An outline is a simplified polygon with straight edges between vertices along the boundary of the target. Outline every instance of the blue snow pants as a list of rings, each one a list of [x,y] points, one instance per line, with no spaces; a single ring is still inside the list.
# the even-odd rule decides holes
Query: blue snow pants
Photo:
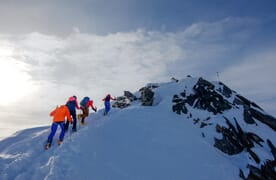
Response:
[[[107,114],[110,110],[110,101],[105,101],[105,113]]]
[[[62,141],[64,137],[65,132],[64,123],[65,122],[54,122],[56,123],[52,123],[51,130],[51,132],[48,137],[48,142],[51,143],[52,143],[53,138],[56,132],[58,125],[61,127],[61,132],[59,137],[59,141],[60,140]]]
[[[72,129],[75,130],[76,130],[77,120],[76,114],[76,110],[70,111],[69,109],[70,113],[71,117],[72,115],[73,121],[73,125]],[[69,121],[67,120],[65,124],[65,130],[67,131],[69,127]]]

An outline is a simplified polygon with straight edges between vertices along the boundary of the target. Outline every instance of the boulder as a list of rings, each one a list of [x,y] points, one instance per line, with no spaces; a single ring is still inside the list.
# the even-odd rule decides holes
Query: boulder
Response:
[[[128,91],[124,91],[124,96],[128,98],[130,101],[134,101],[138,99],[137,98],[135,95]]]
[[[129,97],[124,96],[120,96],[116,98],[116,100],[112,105],[113,108],[122,108],[120,109],[125,108],[129,106],[131,101],[127,98]]]
[[[154,93],[151,89],[147,87],[144,87],[139,90],[141,93],[141,97],[142,105],[145,106],[152,106],[153,104],[154,97]]]

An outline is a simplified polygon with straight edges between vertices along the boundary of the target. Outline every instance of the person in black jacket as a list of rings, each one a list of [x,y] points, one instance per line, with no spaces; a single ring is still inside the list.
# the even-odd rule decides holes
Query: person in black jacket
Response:
[[[78,106],[77,98],[76,96],[72,96],[71,98],[70,96],[66,104],[66,105],[68,108],[72,117],[73,121],[73,125],[72,130],[75,132],[77,129],[76,130],[77,124],[76,110],[77,109],[75,108],[80,109],[79,104]],[[65,124],[65,131],[67,131],[69,127],[69,121],[67,120]]]

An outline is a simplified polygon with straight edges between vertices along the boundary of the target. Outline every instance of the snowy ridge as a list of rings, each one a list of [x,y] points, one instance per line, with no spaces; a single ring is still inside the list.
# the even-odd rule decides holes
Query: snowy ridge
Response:
[[[121,180],[151,180],[156,179],[161,180],[206,179],[239,179],[240,169],[247,176],[249,172],[247,164],[258,166],[262,165],[257,163],[244,151],[236,155],[228,155],[214,147],[214,137],[221,139],[221,134],[216,132],[216,124],[227,126],[224,116],[234,123],[233,116],[237,119],[244,131],[254,132],[265,140],[269,138],[276,145],[275,131],[263,123],[249,125],[243,121],[243,112],[241,107],[234,108],[215,115],[210,112],[186,105],[189,113],[179,115],[172,111],[172,100],[174,95],[181,93],[185,88],[187,96],[194,93],[193,87],[198,82],[198,78],[188,78],[176,82],[158,83],[159,87],[154,89],[154,101],[153,106],[142,106],[139,100],[131,102],[131,105],[123,109],[113,108],[108,116],[103,116],[103,110],[93,113],[86,119],[87,126],[80,126],[76,133],[67,133],[63,144],[59,146],[55,143],[59,133],[59,129],[53,141],[53,147],[45,151],[43,146],[50,131],[50,127],[41,127],[24,130],[0,142],[0,179],[6,180],[11,179],[23,180],[28,179],[72,179]],[[268,146],[264,141],[263,147],[257,146],[252,148],[262,160],[274,158]],[[200,123],[195,123],[194,119],[200,119],[199,122],[205,122],[209,125],[200,128]],[[235,91],[232,96],[228,98],[229,102],[234,102]],[[221,85],[214,82],[217,90]],[[133,93],[138,96],[139,92]]]

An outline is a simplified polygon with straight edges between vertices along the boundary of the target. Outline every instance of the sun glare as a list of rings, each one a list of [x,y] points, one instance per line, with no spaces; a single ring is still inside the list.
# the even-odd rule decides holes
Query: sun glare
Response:
[[[0,46],[0,81],[1,85],[0,92],[0,99],[1,99],[0,103],[1,105],[10,104],[15,102],[26,95],[30,93],[32,85],[31,86],[30,77],[26,71],[26,65],[23,63],[13,59],[10,57],[12,54],[12,50],[5,48],[1,48]]]

